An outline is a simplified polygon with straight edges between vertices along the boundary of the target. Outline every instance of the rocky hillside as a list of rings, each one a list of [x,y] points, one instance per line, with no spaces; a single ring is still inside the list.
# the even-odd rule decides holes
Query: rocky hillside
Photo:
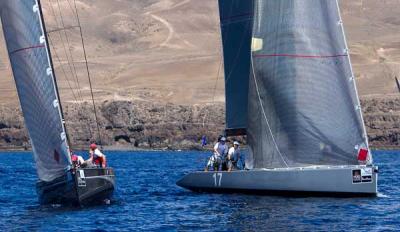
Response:
[[[214,141],[224,128],[224,104],[196,105],[190,106],[144,102],[140,101],[104,101],[98,109],[102,142],[109,149],[200,149],[200,142],[202,135],[206,135],[209,141]],[[362,103],[370,142],[373,147],[384,147],[389,148],[400,146],[400,97],[392,97],[363,99]],[[67,125],[74,149],[86,149],[88,144],[92,141],[99,141],[92,108],[90,104],[84,103],[82,104],[69,104],[65,106]],[[0,111],[0,149],[29,149],[28,138],[19,109],[2,107]]]
[[[378,97],[376,96],[362,99],[363,110],[364,112],[364,117],[368,132],[369,139],[372,146],[376,147],[393,148],[400,148],[400,96],[392,96],[388,96]]]
[[[214,141],[224,128],[224,106],[220,104],[210,105],[197,105],[189,106],[166,104],[150,104],[146,102],[138,101],[133,102],[123,101],[104,101],[98,109],[102,143],[110,149],[199,149],[202,135],[206,135],[210,141]],[[69,104],[64,107],[67,123],[67,127],[74,149],[86,149],[88,145],[91,141],[95,141],[100,142],[97,131],[92,106],[86,103],[81,104]],[[2,107],[0,110],[0,150],[13,149],[30,149],[28,138],[19,109]]]

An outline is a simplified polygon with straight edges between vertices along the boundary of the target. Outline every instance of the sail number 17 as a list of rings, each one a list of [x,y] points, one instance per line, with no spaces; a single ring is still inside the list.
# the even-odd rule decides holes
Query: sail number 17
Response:
[[[214,186],[216,187],[220,187],[221,185],[222,177],[222,173],[215,173],[213,174],[214,182]]]

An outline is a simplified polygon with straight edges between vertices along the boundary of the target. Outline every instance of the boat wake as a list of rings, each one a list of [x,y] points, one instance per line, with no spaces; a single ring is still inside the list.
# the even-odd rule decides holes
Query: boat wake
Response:
[[[390,196],[383,194],[385,193],[378,192],[377,197],[382,198],[390,198]]]

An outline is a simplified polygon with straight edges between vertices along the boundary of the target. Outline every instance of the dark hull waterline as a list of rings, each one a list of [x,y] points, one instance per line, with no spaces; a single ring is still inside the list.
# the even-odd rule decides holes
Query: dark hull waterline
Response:
[[[109,168],[89,168],[81,169],[79,168],[73,171],[68,172],[63,176],[51,182],[47,182],[39,181],[37,184],[37,191],[40,204],[52,204],[75,205],[85,205],[105,202],[104,201],[111,198],[115,187],[115,178],[113,169]]]
[[[193,188],[189,187],[186,189],[199,193],[206,193],[229,194],[236,194],[259,195],[272,196],[295,197],[335,197],[339,198],[344,197],[342,198],[361,197],[376,197],[378,193],[361,193],[351,192],[353,193],[347,192],[329,192],[307,191],[294,191],[274,190],[270,190],[248,189],[240,189],[218,188],[219,189],[213,188]]]

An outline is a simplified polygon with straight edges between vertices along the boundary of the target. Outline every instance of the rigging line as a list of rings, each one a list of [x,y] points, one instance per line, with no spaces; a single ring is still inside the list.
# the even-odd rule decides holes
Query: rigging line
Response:
[[[78,85],[79,90],[81,95],[81,101],[84,102],[82,91],[80,89],[79,81],[75,67],[74,62],[73,63],[73,67],[75,71],[76,78]],[[80,25],[75,25],[67,27],[65,27],[64,23],[63,23],[63,27],[58,30],[62,30],[71,29],[77,28],[80,28]],[[85,123],[88,129],[90,135],[89,140],[93,139],[92,138],[91,136],[93,135],[92,131],[92,127],[91,127],[90,123]],[[71,4],[69,0],[67,0],[67,2],[73,16],[74,15],[75,17],[75,13]],[[57,1],[60,12],[62,18],[62,15],[59,2]],[[67,34],[66,37],[68,40]],[[72,54],[71,52],[71,56],[72,58]],[[62,21],[63,22],[63,18]],[[68,45],[69,47],[69,44]]]
[[[220,76],[220,72],[222,68],[222,52],[220,55],[220,62],[218,68],[216,80],[214,86],[213,92],[212,103],[210,104],[214,105],[215,101],[215,97],[217,88],[218,82]],[[209,111],[206,111],[205,116],[204,116],[202,124],[203,124],[203,128],[205,125],[206,119],[209,113]]]
[[[59,35],[60,41],[62,44],[65,56],[66,57],[69,69],[72,76],[73,79],[74,77],[74,73],[72,68],[71,65],[68,54],[67,49],[65,45],[64,40],[62,36],[61,31],[58,32],[60,33],[56,33]],[[56,24],[59,29],[61,26],[59,25],[58,18],[56,15],[54,7],[51,1],[52,0],[49,0],[48,3],[50,4],[50,8],[56,23]],[[80,100],[84,100],[82,98],[82,96]],[[47,35],[50,37],[50,34]],[[60,59],[61,61],[61,58]],[[78,90],[79,92],[79,89]]]
[[[73,15],[75,16],[75,13],[73,8],[70,2],[70,0],[66,0]],[[71,0],[71,1],[72,1],[73,0]]]
[[[102,147],[102,143],[101,134],[98,117],[97,115],[96,104],[95,104],[93,91],[91,79],[88,64],[85,46],[83,36],[82,29],[80,21],[77,7],[76,2],[76,0],[74,0],[74,4],[75,12],[79,28],[81,40],[84,56],[86,66],[87,74],[89,82],[90,90],[92,101],[95,119],[98,132],[98,137],[100,145],[101,149]]]
[[[215,101],[215,97],[218,83],[223,62],[223,53],[222,48],[221,48],[219,56],[220,60],[219,58],[220,62],[218,68],[216,80],[214,86],[213,92],[212,103],[210,104],[214,105]],[[205,123],[209,113],[209,110],[206,110],[206,112],[203,118],[203,122],[202,123],[204,128],[205,124]],[[220,36],[220,45],[221,43],[223,48],[223,42]],[[218,28],[221,28],[222,26],[221,21],[220,23],[220,27],[216,27]],[[232,4],[231,7],[230,11],[232,11]],[[221,32],[221,29],[220,30]]]
[[[256,89],[256,91],[260,105],[262,112],[263,115],[265,119],[268,129],[270,133],[275,147],[279,155],[284,163],[286,167],[289,167],[287,163],[283,157],[282,153],[281,153],[276,141],[269,123],[269,121],[266,115],[263,103],[261,98],[257,81],[255,74],[253,59],[253,55],[251,53],[251,62],[252,74],[254,81]]]
[[[58,32],[58,31],[69,30],[76,28],[78,28],[78,26],[71,25],[71,26],[60,28],[56,28],[52,30],[48,30],[47,32],[48,34]]]
[[[222,67],[222,54],[220,54],[220,63],[218,67],[217,76],[214,87],[213,92],[212,102],[214,105],[215,101],[215,98],[218,82],[220,76],[220,72]]]
[[[73,77],[73,72],[71,68],[70,64],[66,50],[66,48],[62,38],[61,34],[59,34],[60,40],[62,42],[64,50],[64,52],[67,58],[67,62],[69,66],[70,71],[72,74],[72,79]],[[50,7],[51,9],[57,25],[58,27],[59,23],[58,25],[58,20],[57,18],[53,7],[50,1],[50,0],[49,1]],[[68,79],[65,71],[62,64],[60,56],[58,56],[58,60],[60,64],[63,69],[63,70],[66,80],[68,80]],[[74,96],[75,101],[78,101],[76,96],[74,92],[73,91],[71,84],[70,85],[69,80],[68,83],[68,84]],[[53,49],[56,53],[56,50],[54,44],[52,44]],[[50,34],[47,33],[47,34],[50,39]]]
[[[50,36],[48,36],[49,42],[50,45],[54,52],[53,53],[54,56],[60,64],[61,68],[61,69],[68,84],[69,88],[71,91],[76,102],[77,100],[77,99],[72,87],[64,69],[60,59],[58,55],[52,40]]]
[[[79,80],[76,69],[74,59],[72,53],[69,49],[67,50],[70,51],[71,61],[74,72],[77,85],[78,89],[78,94],[79,94],[82,101],[83,101],[83,99],[80,86]],[[57,2],[58,8],[60,12],[60,16],[62,27],[62,28],[66,28],[65,26],[64,19],[60,5],[60,4],[59,0],[57,0]],[[67,32],[66,30],[63,30],[67,43],[68,48],[69,48],[71,47]]]
[[[222,38],[222,31],[223,25],[221,15],[220,17],[220,25],[219,29],[220,29],[219,33],[221,34],[220,41],[221,46],[222,48],[219,57],[220,57],[219,62],[218,70],[217,73],[217,77],[215,81],[213,93],[212,102],[211,104],[214,105],[215,101],[215,97],[217,89],[218,82],[220,74],[222,68],[223,60],[223,47],[226,40],[226,39]],[[203,121],[203,127],[204,127],[206,123],[205,123],[209,113],[209,111],[207,110],[204,116]],[[233,2],[229,7],[229,15],[232,15],[233,9]],[[228,34],[230,28],[229,26],[227,33]],[[217,4],[219,4],[218,2]]]

